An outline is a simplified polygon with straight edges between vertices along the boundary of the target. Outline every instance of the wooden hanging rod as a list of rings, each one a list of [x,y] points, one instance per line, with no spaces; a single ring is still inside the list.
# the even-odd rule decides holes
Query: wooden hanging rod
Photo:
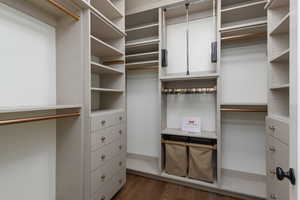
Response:
[[[225,37],[222,38],[222,41],[229,41],[241,39],[251,39],[260,37],[264,37],[268,35],[267,34],[266,32],[262,32],[260,33],[254,33],[244,34],[231,36]]]
[[[221,108],[221,111],[226,112],[267,112],[267,109],[263,108]]]
[[[164,144],[170,144],[184,146],[193,147],[204,148],[214,150],[218,149],[217,148],[217,146],[215,145],[207,145],[203,144],[189,143],[183,142],[171,141],[162,139],[161,142]]]
[[[53,0],[46,0],[55,7],[71,17],[77,21],[81,20],[80,19],[80,16],[77,15],[65,8],[61,5]]]
[[[55,119],[67,118],[72,117],[79,117],[80,115],[80,113],[78,112],[74,113],[64,114],[59,114],[47,116],[35,117],[25,118],[19,119],[5,120],[1,120],[0,122],[0,126],[13,124],[17,124],[30,122],[41,121]]]

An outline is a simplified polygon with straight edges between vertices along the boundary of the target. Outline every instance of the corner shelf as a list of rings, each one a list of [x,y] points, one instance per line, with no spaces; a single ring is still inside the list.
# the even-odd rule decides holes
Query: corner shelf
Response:
[[[118,93],[122,93],[125,91],[121,89],[115,89],[101,88],[91,88],[92,91],[99,92],[103,92]]]
[[[289,13],[281,20],[280,21],[270,32],[270,35],[280,34],[284,33],[288,33],[289,31],[289,25],[290,15]]]
[[[101,38],[103,40],[109,40],[118,39],[124,37],[124,35],[120,30],[116,29],[114,29],[100,17],[96,14],[93,12],[91,12],[91,34],[97,37],[97,38]]]
[[[215,131],[203,131],[198,133],[194,133],[183,131],[180,129],[171,128],[167,128],[167,129],[162,130],[162,135],[171,135],[182,136],[191,137],[200,138],[213,139],[217,139],[217,135]]]
[[[271,63],[278,62],[285,62],[289,61],[290,50],[288,49],[282,52],[278,55],[273,57],[270,61]]]
[[[217,79],[219,76],[219,74],[215,72],[202,72],[194,73],[196,72],[191,72],[191,75],[177,74],[169,74],[165,76],[161,76],[160,79],[160,80],[164,82],[179,81],[196,80],[204,80]]]
[[[91,66],[92,70],[93,73],[104,74],[122,74],[124,73],[120,70],[107,66],[94,62],[91,62]]]
[[[102,13],[108,18],[110,19],[114,19],[123,17],[123,15],[119,10],[111,1],[112,0],[91,0],[90,4],[96,9]]]
[[[103,57],[107,57],[120,56],[124,55],[124,53],[112,46],[106,43],[91,35],[90,37],[91,39],[91,47],[92,55],[94,52],[96,56]]]

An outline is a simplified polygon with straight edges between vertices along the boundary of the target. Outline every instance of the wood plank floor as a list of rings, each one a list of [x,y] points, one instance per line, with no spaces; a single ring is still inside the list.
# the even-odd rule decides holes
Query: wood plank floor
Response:
[[[181,186],[176,184],[164,182],[135,175],[127,174],[127,182],[123,189],[115,196],[113,200],[239,200],[234,198],[223,196],[216,194],[194,189],[187,187]]]

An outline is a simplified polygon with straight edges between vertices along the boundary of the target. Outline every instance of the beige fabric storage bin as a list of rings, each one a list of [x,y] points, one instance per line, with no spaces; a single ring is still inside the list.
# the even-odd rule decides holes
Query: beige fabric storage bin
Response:
[[[204,181],[212,183],[214,180],[214,162],[213,164],[214,147],[205,145],[196,145],[198,144],[192,145],[193,144],[189,145],[189,166],[188,175],[190,178]]]
[[[170,143],[166,142],[165,145],[165,172],[169,174],[183,177],[187,176],[188,162],[188,158],[187,147],[184,145],[174,143]]]

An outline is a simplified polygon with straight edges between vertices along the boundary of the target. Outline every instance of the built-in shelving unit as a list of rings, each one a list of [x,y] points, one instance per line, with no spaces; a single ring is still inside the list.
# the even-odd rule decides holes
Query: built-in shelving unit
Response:
[[[124,16],[124,12],[123,14],[116,5],[114,5],[113,1],[109,0],[91,0],[90,2],[92,6],[108,18],[112,20],[112,19],[121,18]]]
[[[158,9],[153,9],[155,10],[151,10],[127,16],[126,27],[126,31],[127,35],[126,40],[126,67],[129,71],[129,69],[135,69],[142,68],[149,69],[149,66],[153,67],[158,66],[159,62],[159,41],[160,43],[159,34],[159,30]]]

